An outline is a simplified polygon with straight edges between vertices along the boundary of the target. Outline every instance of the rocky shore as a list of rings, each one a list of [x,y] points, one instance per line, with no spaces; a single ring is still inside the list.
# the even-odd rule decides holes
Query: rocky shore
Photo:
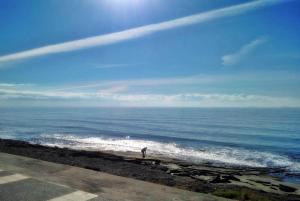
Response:
[[[96,151],[90,151],[76,150],[54,147],[49,147],[16,140],[12,140],[0,139],[0,151],[2,152],[30,157],[47,161],[76,166],[117,175],[151,182],[179,188],[197,192],[208,193],[223,197],[241,200],[261,200],[266,201],[270,200],[291,201],[300,200],[300,187],[294,184],[290,184],[280,181],[280,179],[270,175],[279,173],[284,170],[277,169],[261,168],[218,166],[210,163],[198,164],[194,164],[174,159],[164,158],[156,156],[150,156],[144,159],[134,153],[112,153]]]

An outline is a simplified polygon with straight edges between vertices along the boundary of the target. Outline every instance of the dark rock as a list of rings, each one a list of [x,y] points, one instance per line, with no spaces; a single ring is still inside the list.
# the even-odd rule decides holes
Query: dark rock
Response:
[[[212,180],[211,183],[230,183],[230,179],[231,180],[239,181],[239,179],[231,175],[222,175],[218,174],[215,178],[215,179]]]
[[[232,175],[223,175],[223,179],[225,179],[235,181],[239,181],[241,180]]]
[[[84,166],[84,168],[96,171],[101,171],[101,169],[96,167]]]
[[[212,182],[215,178],[215,176],[211,176],[201,175],[190,175],[191,178],[206,182]]]
[[[190,174],[191,173],[187,172],[181,171],[183,172],[173,173],[173,175],[182,176],[190,176]]]
[[[226,183],[222,178],[220,174],[219,174],[215,177],[216,178],[212,180],[211,183]],[[229,182],[228,180],[227,182]]]
[[[279,189],[285,192],[294,192],[298,189],[292,187],[280,184],[279,187]]]
[[[274,190],[276,190],[278,189],[272,186],[270,188]]]

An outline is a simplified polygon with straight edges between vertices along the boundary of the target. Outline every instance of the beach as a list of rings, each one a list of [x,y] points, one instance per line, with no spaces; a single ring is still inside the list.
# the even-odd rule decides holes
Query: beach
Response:
[[[75,166],[107,173],[165,185],[196,192],[207,193],[223,197],[236,199],[265,200],[300,200],[300,185],[283,182],[278,177],[272,176],[278,174],[284,170],[277,168],[266,168],[238,167],[220,166],[210,163],[196,164],[176,159],[153,156],[149,155],[143,160],[140,154],[131,152],[125,153],[93,151],[76,150],[65,148],[43,146],[22,141],[1,139],[0,142],[0,151],[6,153],[24,156],[47,161]]]

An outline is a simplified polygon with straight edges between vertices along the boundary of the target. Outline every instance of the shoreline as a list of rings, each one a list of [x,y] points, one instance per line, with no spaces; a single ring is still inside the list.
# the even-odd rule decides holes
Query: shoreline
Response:
[[[300,185],[283,182],[277,177],[270,175],[275,174],[280,174],[281,169],[244,167],[219,166],[211,163],[195,164],[175,159],[156,156],[150,156],[143,159],[137,153],[131,152],[126,153],[95,151],[76,150],[65,148],[51,147],[39,145],[17,140],[0,139],[0,151],[6,153],[24,156],[52,162],[76,166],[97,171],[105,172],[111,174],[160,184],[196,192],[208,193],[222,197],[237,199],[245,199],[245,195],[252,200],[266,199],[264,200],[300,200]]]

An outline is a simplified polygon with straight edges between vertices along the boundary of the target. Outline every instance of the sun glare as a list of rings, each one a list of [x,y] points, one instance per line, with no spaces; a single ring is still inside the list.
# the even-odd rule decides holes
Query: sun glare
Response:
[[[107,3],[105,4],[110,4],[111,6],[124,7],[137,7],[142,6],[140,5],[144,2],[141,0],[110,0],[105,2]]]

